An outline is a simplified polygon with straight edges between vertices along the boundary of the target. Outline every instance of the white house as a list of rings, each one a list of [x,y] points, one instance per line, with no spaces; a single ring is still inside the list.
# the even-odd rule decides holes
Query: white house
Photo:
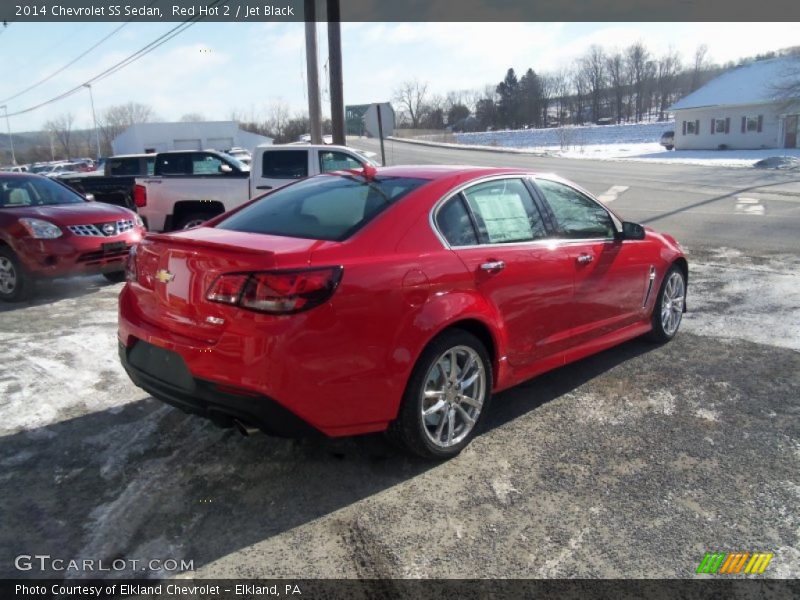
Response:
[[[675,148],[679,150],[696,149],[726,149],[794,148],[800,147],[800,98],[793,100],[781,99],[780,88],[794,77],[800,77],[800,57],[784,57],[759,61],[729,70],[671,106],[669,110],[675,114]]]
[[[176,122],[140,123],[132,125],[112,141],[112,148],[115,155],[178,150],[195,150],[212,149],[222,151],[235,147],[240,147],[252,151],[258,144],[272,144],[273,138],[244,131],[233,121],[210,121],[206,122]]]

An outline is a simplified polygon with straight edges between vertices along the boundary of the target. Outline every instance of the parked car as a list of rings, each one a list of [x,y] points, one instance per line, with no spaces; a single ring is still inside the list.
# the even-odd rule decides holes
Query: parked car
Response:
[[[156,154],[139,154],[112,156],[103,160],[103,170],[88,173],[72,174],[60,176],[61,180],[82,195],[91,194],[98,201],[116,205],[135,210],[135,206],[133,198],[135,181],[137,176],[153,175]]]
[[[136,214],[127,209],[90,201],[58,181],[34,174],[9,174],[0,174],[0,301],[19,301],[29,295],[35,280],[82,274],[102,273],[109,281],[122,281],[124,277],[124,264],[130,248],[141,239],[144,229],[141,221]]]
[[[251,161],[251,154],[248,150],[238,147],[233,147],[226,151],[225,153],[235,158],[239,161],[246,165],[250,165]]]
[[[674,149],[674,131],[670,130],[664,132],[661,136],[659,143],[669,151]]]
[[[128,282],[120,294],[119,333],[121,361],[134,383],[165,402],[248,433],[254,428],[283,435],[315,430],[334,437],[386,430],[414,453],[441,459],[459,453],[477,432],[489,409],[492,394],[547,371],[646,333],[662,343],[676,336],[684,309],[688,267],[680,245],[671,237],[623,220],[581,188],[561,178],[514,169],[442,166],[372,168],[321,175],[289,185],[191,230],[146,236],[128,261]]]
[[[194,227],[226,211],[241,205],[264,191],[278,188],[308,176],[340,169],[360,169],[371,162],[360,154],[347,147],[328,145],[277,145],[267,144],[256,147],[252,167],[241,164],[229,155],[213,151],[171,152],[159,153],[156,158],[154,177],[137,178],[134,190],[134,199],[138,212],[143,218],[149,231],[168,231]]]

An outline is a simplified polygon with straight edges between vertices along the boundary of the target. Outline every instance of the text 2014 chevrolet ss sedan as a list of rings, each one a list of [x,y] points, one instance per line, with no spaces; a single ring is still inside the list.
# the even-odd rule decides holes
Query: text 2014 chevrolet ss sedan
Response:
[[[487,414],[492,393],[642,334],[663,342],[676,335],[684,311],[688,264],[675,239],[622,220],[582,189],[556,176],[509,169],[465,167],[421,166],[378,168],[321,175],[289,185],[192,230],[146,237],[129,259],[129,279],[120,296],[120,358],[133,381],[158,399],[224,424],[285,435],[313,429],[334,437],[386,430],[413,451],[430,458],[455,456],[470,440]]]

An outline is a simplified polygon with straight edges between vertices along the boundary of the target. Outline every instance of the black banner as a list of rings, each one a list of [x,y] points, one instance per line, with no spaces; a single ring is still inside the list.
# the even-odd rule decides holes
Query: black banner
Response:
[[[800,3],[795,0],[765,0],[755,3],[748,0],[728,0],[722,4],[714,0],[688,0],[680,2],[673,0],[462,0],[341,0],[341,20],[347,22],[518,22],[587,21],[600,22],[667,21],[684,22],[749,21],[758,22],[781,21],[800,21]],[[191,19],[225,22],[270,21],[300,21],[304,19],[304,0],[4,0],[0,5],[0,20],[5,22],[106,21],[182,22]],[[325,0],[317,0],[316,21],[326,21]]]
[[[592,598],[613,600],[742,599],[784,599],[800,597],[800,582],[796,580],[711,578],[699,580],[487,580],[451,580],[441,579],[419,580],[230,580],[175,579],[165,580],[0,580],[0,599],[29,599],[36,600],[92,598],[100,600],[122,598],[142,600],[226,600],[279,598],[371,600],[381,599],[448,600],[493,600],[531,598],[574,600]]]

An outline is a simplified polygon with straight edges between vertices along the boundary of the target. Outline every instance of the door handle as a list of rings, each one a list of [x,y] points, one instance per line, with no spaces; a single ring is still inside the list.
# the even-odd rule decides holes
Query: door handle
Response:
[[[504,261],[500,260],[501,261],[492,261],[486,262],[480,265],[480,269],[486,271],[498,271],[504,269],[505,265]]]
[[[588,264],[592,262],[594,257],[592,255],[588,254],[582,254],[577,257],[577,262],[582,265]]]
[[[256,186],[256,189],[263,190],[268,190],[273,189],[273,186],[263,185],[259,186]]]

